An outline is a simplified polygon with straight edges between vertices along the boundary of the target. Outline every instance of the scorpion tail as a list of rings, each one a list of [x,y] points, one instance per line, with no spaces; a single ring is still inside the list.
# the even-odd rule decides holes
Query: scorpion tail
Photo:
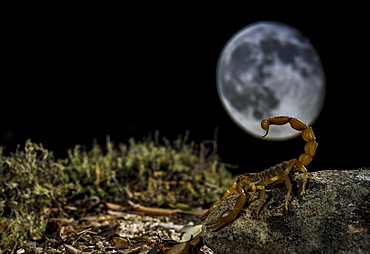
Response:
[[[312,159],[315,154],[318,144],[316,141],[316,138],[313,131],[311,127],[307,126],[304,122],[296,118],[287,116],[277,116],[262,120],[261,125],[262,129],[266,131],[264,138],[268,133],[270,125],[283,125],[289,123],[293,129],[298,131],[302,131],[302,137],[307,143],[304,148],[304,153],[300,155],[299,160],[304,166],[308,165],[312,160]]]

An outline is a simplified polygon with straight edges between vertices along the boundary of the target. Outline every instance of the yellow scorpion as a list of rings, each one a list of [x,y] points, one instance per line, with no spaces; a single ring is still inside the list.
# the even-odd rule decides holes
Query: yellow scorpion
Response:
[[[222,213],[220,217],[210,222],[205,225],[207,229],[217,229],[226,225],[234,220],[244,206],[247,200],[247,191],[253,192],[248,201],[250,204],[257,190],[260,190],[259,204],[256,213],[258,219],[259,217],[259,213],[264,201],[265,191],[265,187],[269,188],[284,181],[288,191],[286,196],[285,205],[286,210],[288,210],[288,201],[291,195],[292,187],[289,176],[292,172],[300,171],[303,172],[302,194],[305,194],[305,187],[307,180],[307,171],[306,167],[312,160],[312,158],[315,154],[318,144],[312,128],[307,126],[304,122],[293,117],[285,116],[277,116],[262,120],[261,126],[266,132],[264,138],[268,133],[270,125],[283,125],[289,123],[294,130],[302,131],[302,137],[307,142],[304,148],[304,153],[300,155],[299,159],[293,159],[283,162],[258,173],[246,173],[238,176],[237,181],[232,184],[226,191],[220,201],[215,202],[210,208],[202,217],[203,221],[207,217],[216,206],[223,200],[237,191],[239,195],[233,208]]]

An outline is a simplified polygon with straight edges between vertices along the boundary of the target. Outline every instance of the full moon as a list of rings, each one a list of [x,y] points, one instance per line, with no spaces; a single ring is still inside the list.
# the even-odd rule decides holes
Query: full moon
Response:
[[[325,76],[319,56],[309,40],[301,32],[294,28],[278,22],[267,22],[263,21],[251,24],[238,31],[225,45],[220,55],[217,66],[216,77],[218,94],[225,109],[234,122],[248,133],[260,139],[265,133],[260,124],[262,119],[280,115],[293,116],[303,121],[308,125],[312,125],[320,114],[325,96]],[[293,138],[301,134],[287,126],[271,126],[269,133],[264,139],[273,140],[284,140]]]

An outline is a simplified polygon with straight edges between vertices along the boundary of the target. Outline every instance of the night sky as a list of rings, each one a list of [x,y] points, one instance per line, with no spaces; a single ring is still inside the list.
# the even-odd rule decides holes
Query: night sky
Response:
[[[365,56],[368,50],[365,32],[367,28],[363,22],[336,18],[310,19],[304,18],[300,20],[264,15],[250,17],[236,15],[231,18],[220,18],[219,14],[210,16],[168,13],[146,15],[139,13],[132,18],[127,16],[127,12],[121,14],[96,11],[92,13],[84,12],[34,15],[10,19],[4,39],[6,43],[1,94],[0,145],[6,147],[5,153],[14,152],[18,143],[22,147],[27,139],[41,143],[59,158],[66,158],[67,150],[78,144],[90,149],[94,141],[104,146],[107,134],[115,144],[126,143],[130,137],[140,140],[157,131],[171,141],[189,130],[189,139],[198,142],[212,139],[217,128],[218,153],[224,162],[233,165],[239,165],[238,169],[230,169],[233,173],[256,172],[292,158],[297,158],[303,152],[304,142],[300,137],[288,141],[278,142],[266,141],[254,138],[238,127],[227,114],[218,97],[215,78],[217,61],[223,47],[233,34],[251,23],[264,20],[281,22],[296,28],[308,37],[320,56],[326,76],[326,98],[323,110],[313,127],[319,146],[313,161],[308,167],[309,171],[333,169],[354,169],[370,165],[368,87],[369,65]]]

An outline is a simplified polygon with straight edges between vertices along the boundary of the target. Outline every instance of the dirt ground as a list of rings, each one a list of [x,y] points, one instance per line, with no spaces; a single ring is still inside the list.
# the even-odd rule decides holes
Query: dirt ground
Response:
[[[40,253],[73,253],[77,254],[104,253],[120,253],[124,254],[145,253],[153,254],[158,253],[204,253],[209,254],[214,253],[207,247],[204,244],[200,233],[201,229],[201,223],[200,216],[195,214],[180,214],[173,210],[168,210],[144,207],[138,205],[128,206],[122,206],[118,204],[106,203],[99,203],[91,209],[67,218],[49,218],[48,226],[44,239],[36,241],[32,241],[11,250],[7,249],[0,250],[0,254],[17,253],[15,254]],[[205,211],[199,211],[200,214]]]

